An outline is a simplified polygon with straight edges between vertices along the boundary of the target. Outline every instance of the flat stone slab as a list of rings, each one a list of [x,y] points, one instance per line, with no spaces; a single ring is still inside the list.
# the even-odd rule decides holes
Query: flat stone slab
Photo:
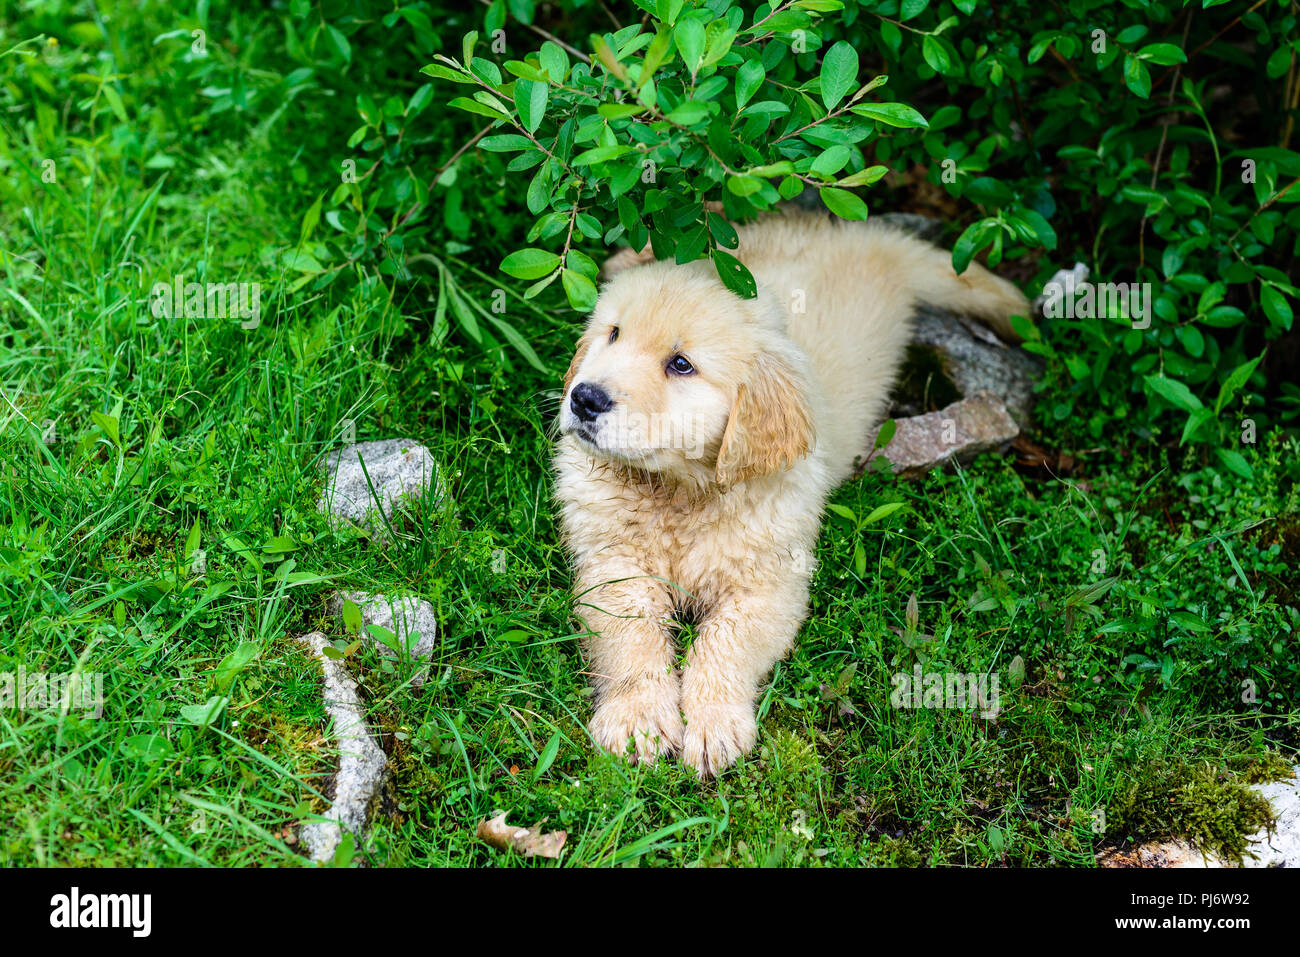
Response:
[[[437,638],[438,624],[433,607],[429,602],[415,597],[392,597],[360,591],[341,591],[332,596],[327,606],[331,614],[341,616],[345,600],[357,605],[362,617],[362,636],[367,643],[389,658],[400,658],[399,652],[370,634],[366,626],[375,625],[395,634],[401,647],[408,648],[412,659],[418,661],[431,659]],[[418,686],[424,683],[426,675],[422,672],[413,677],[412,684]],[[409,644],[414,635],[414,645]]]
[[[980,453],[998,449],[1018,436],[1019,427],[998,397],[989,393],[982,393],[955,402],[938,411],[896,420],[896,431],[889,443],[869,456],[866,465],[873,469],[882,457],[892,464],[896,473],[909,477],[915,477],[950,461],[968,462]]]
[[[312,632],[296,638],[320,663],[324,674],[324,704],[331,719],[333,735],[340,753],[340,765],[334,780],[334,801],[322,820],[302,826],[300,838],[311,859],[319,864],[332,861],[345,831],[359,839],[364,834],[371,806],[378,795],[388,760],[369,732],[355,681],[349,676],[342,660],[327,657],[323,651],[329,640],[321,632]]]
[[[1266,827],[1247,839],[1247,849],[1240,866],[1247,868],[1286,867],[1291,868],[1300,867],[1300,775],[1293,771],[1292,778],[1283,781],[1252,785],[1252,789],[1270,801],[1275,815],[1275,826],[1271,832]],[[1239,866],[1212,855],[1205,854],[1185,840],[1177,839],[1165,842],[1154,842],[1127,850],[1110,850],[1098,856],[1098,862],[1106,867],[1177,868],[1222,868]]]
[[[321,466],[327,473],[327,480],[318,502],[319,511],[335,516],[342,523],[352,522],[365,528],[381,540],[385,538],[385,517],[391,522],[395,512],[434,489],[435,504],[442,502],[444,492],[437,466],[429,450],[411,439],[399,438],[355,444],[330,453],[322,461]]]

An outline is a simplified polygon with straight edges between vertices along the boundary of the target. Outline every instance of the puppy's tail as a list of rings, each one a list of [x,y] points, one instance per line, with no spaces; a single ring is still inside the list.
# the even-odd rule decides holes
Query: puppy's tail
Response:
[[[895,234],[891,239],[901,276],[914,300],[953,312],[968,314],[980,320],[1004,340],[1011,342],[1021,341],[1009,322],[1012,315],[1030,316],[1029,301],[1015,285],[973,261],[960,276],[953,270],[950,252],[911,236]]]

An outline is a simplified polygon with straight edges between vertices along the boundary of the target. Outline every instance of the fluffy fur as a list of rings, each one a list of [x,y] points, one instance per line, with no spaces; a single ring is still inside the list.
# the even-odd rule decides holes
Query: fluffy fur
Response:
[[[565,379],[555,469],[565,537],[576,571],[576,612],[587,628],[586,651],[596,694],[590,732],[602,747],[622,754],[630,743],[642,761],[673,752],[702,776],[719,773],[756,742],[755,697],[773,666],[791,647],[807,614],[808,587],[824,503],[835,487],[853,475],[882,416],[910,334],[913,309],[920,301],[974,315],[1007,335],[1010,314],[1027,314],[1027,302],[1014,286],[975,264],[958,277],[947,253],[892,228],[786,213],[740,229],[738,256],[757,278],[758,298],[744,301],[724,288],[707,260],[679,266],[623,252],[606,270],[622,268],[603,288]],[[590,423],[575,415],[572,390],[584,382],[605,390],[613,405]],[[678,620],[693,620],[698,635],[680,664],[675,641]],[[678,375],[667,367],[678,354],[689,360],[694,373]]]

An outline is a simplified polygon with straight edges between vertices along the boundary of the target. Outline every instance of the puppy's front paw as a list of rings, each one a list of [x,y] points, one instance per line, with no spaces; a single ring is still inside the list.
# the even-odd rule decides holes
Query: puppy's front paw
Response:
[[[712,703],[690,705],[685,706],[686,723],[681,754],[681,762],[695,769],[701,779],[720,773],[753,748],[757,738],[757,726],[752,705]]]
[[[600,747],[612,753],[622,755],[627,753],[630,739],[635,751],[632,759],[652,764],[658,756],[673,753],[681,748],[683,726],[679,711],[677,688],[671,684],[666,684],[611,696],[599,702],[589,725],[590,732]]]

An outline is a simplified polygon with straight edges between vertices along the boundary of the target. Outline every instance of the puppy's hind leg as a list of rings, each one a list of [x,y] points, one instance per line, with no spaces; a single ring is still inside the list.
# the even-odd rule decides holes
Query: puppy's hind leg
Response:
[[[749,591],[718,603],[701,624],[698,636],[688,653],[682,687],[682,708],[686,721],[681,756],[683,763],[694,768],[701,779],[719,773],[753,748],[757,738],[755,700],[759,685],[793,644],[807,612],[807,583],[788,582],[785,588]]]
[[[595,710],[588,729],[601,748],[622,755],[632,742],[636,759],[652,763],[658,755],[678,751],[682,741],[682,722],[680,714],[680,679],[674,668],[675,649],[669,623],[672,607],[666,587],[649,576],[638,575],[579,589],[577,613],[592,633],[585,643],[596,692]]]

